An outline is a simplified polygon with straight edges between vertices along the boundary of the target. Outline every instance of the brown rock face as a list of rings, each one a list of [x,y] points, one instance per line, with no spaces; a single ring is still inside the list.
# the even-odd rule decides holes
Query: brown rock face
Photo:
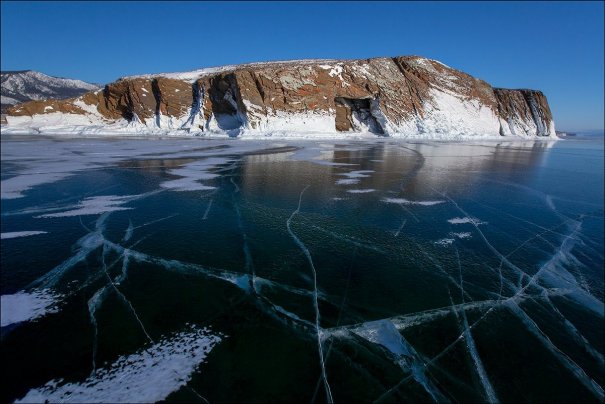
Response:
[[[337,131],[342,132],[347,132],[353,130],[352,109],[345,103],[337,99],[335,107],[335,126]]]
[[[7,114],[11,116],[31,116],[37,114],[46,114],[55,112],[59,112],[75,114],[85,114],[85,111],[71,103],[74,99],[69,100],[49,100],[31,101],[13,106],[8,109]]]
[[[495,88],[494,90],[498,103],[498,109],[500,117],[506,121],[512,123],[520,121],[523,122],[534,122],[537,128],[537,136],[543,136],[547,135],[549,124],[553,119],[548,103],[545,96],[541,91],[525,89],[513,90],[509,89]]]
[[[500,126],[507,121],[511,132],[522,131],[522,135],[554,135],[551,113],[544,95],[540,91],[493,89],[488,83],[432,60],[414,56],[339,61],[310,61],[252,64],[187,75],[164,75],[124,78],[105,86],[103,91],[86,94],[76,100],[96,108],[100,117],[112,122],[122,118],[161,128],[165,118],[172,118],[180,127],[204,130],[229,130],[241,128],[260,131],[270,129],[284,116],[322,117],[332,119],[332,131],[370,131],[378,134],[402,132],[420,133],[431,130],[450,114],[455,115],[462,110],[463,116],[451,116],[453,130],[500,134],[508,131]],[[10,111],[10,115],[31,115],[49,113],[48,105],[55,111],[78,114],[86,112],[74,105],[75,99],[59,102],[26,103]]]
[[[152,82],[153,91],[155,98],[157,110],[163,115],[180,117],[186,114],[191,106],[193,101],[193,85],[179,80],[160,77]]]

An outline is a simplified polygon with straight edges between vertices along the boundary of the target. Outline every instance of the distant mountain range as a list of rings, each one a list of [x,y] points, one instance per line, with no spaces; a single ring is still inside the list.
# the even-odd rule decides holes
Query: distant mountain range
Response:
[[[23,102],[33,100],[56,99],[64,99],[79,96],[89,91],[99,90],[100,86],[79,80],[60,78],[46,75],[42,73],[30,70],[22,71],[5,71],[1,72],[1,105],[2,113],[6,113],[6,109],[13,105]]]

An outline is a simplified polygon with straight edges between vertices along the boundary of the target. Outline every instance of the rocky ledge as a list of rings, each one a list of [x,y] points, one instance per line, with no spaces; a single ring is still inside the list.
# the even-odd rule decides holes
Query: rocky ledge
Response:
[[[8,109],[7,126],[2,130],[29,130],[41,132],[115,133],[174,133],[245,135],[369,133],[386,136],[420,136],[436,138],[452,138],[468,136],[482,136],[555,137],[555,127],[547,100],[542,92],[535,90],[494,88],[486,82],[433,60],[415,56],[353,60],[318,60],[260,63],[204,69],[192,72],[125,77],[107,85],[103,89],[65,100],[30,101]]]

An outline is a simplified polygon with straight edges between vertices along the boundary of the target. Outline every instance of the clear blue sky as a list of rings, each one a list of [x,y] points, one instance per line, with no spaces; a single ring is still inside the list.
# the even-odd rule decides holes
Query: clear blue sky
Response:
[[[604,117],[604,2],[471,2],[465,3],[359,2],[13,2],[1,1],[1,70],[33,69],[52,75],[100,83],[110,82],[121,76],[143,73],[192,70],[196,68],[255,61],[313,58],[360,58],[416,54],[436,59],[501,87],[541,89],[548,96],[558,129],[567,130],[602,129]]]

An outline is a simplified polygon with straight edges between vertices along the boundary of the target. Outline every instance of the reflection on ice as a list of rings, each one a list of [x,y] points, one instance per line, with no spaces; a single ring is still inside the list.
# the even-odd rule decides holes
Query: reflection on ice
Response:
[[[294,368],[297,380],[319,379],[319,400],[351,401],[350,391],[369,393],[358,401],[425,397],[438,401],[512,401],[541,396],[540,387],[513,393],[501,387],[510,381],[507,368],[527,355],[547,368],[556,368],[558,380],[549,381],[536,372],[540,383],[564,384],[569,378],[580,383],[572,394],[591,394],[602,400],[602,380],[595,370],[603,370],[602,334],[591,325],[603,319],[602,248],[602,205],[567,196],[560,190],[541,192],[551,186],[540,178],[553,175],[541,169],[545,148],[533,145],[489,144],[398,143],[394,140],[274,143],[266,141],[171,140],[53,141],[44,138],[38,146],[19,144],[1,152],[9,172],[2,183],[3,198],[28,196],[1,213],[12,229],[36,229],[40,217],[53,237],[33,237],[2,244],[50,248],[62,242],[72,250],[57,253],[52,265],[21,275],[23,253],[15,250],[1,258],[9,263],[11,295],[2,295],[2,327],[59,312],[40,324],[63,338],[52,322],[63,324],[80,316],[85,333],[84,367],[74,376],[63,368],[36,382],[18,380],[11,401],[29,391],[22,401],[159,401],[185,385],[176,400],[188,400],[189,389],[198,388],[213,402],[235,397],[215,386],[225,375],[211,373],[188,384],[193,372],[221,337],[206,330],[188,329],[175,335],[189,321],[211,326],[234,338],[230,349],[213,351],[212,370],[228,369],[242,391],[256,393],[257,382],[247,383],[258,368],[232,366],[229,360],[258,361],[261,340],[293,356],[270,358],[286,379]],[[43,200],[55,190],[39,185],[71,176],[60,187],[87,186],[68,199]],[[80,219],[85,236],[76,221],[58,218],[100,214],[95,224]],[[500,363],[499,337],[507,344],[511,364]],[[38,230],[1,233],[3,239],[44,233]],[[128,338],[105,321],[108,317],[128,329]],[[532,304],[548,315],[537,318]],[[98,174],[103,184],[88,184]],[[8,349],[20,344],[8,338]],[[110,214],[131,208],[131,214]],[[76,226],[64,233],[58,226]],[[117,353],[106,348],[115,342]],[[47,156],[54,147],[57,158]],[[18,332],[3,328],[11,337]],[[32,159],[22,159],[29,149]],[[48,166],[51,176],[41,175]]]
[[[52,138],[47,137],[29,141],[20,141],[10,142],[8,147],[2,147],[2,161],[17,165],[13,176],[1,181],[1,199],[14,199],[24,197],[27,191],[41,185],[57,182],[85,170],[93,170],[105,166],[121,163],[127,160],[153,158],[168,156],[175,159],[179,158],[198,157],[201,153],[205,157],[244,153],[273,147],[273,143],[265,141],[249,141],[227,146],[221,140],[204,140],[204,147],[200,147],[199,139],[181,139],[159,138],[142,140],[132,139],[81,139],[70,141],[57,141]],[[184,180],[166,184],[168,189],[185,190],[190,187],[203,187],[196,181],[201,179],[196,171],[197,167],[194,162],[194,166],[175,170],[175,175],[184,175]],[[206,164],[202,162],[201,171],[207,169]]]

